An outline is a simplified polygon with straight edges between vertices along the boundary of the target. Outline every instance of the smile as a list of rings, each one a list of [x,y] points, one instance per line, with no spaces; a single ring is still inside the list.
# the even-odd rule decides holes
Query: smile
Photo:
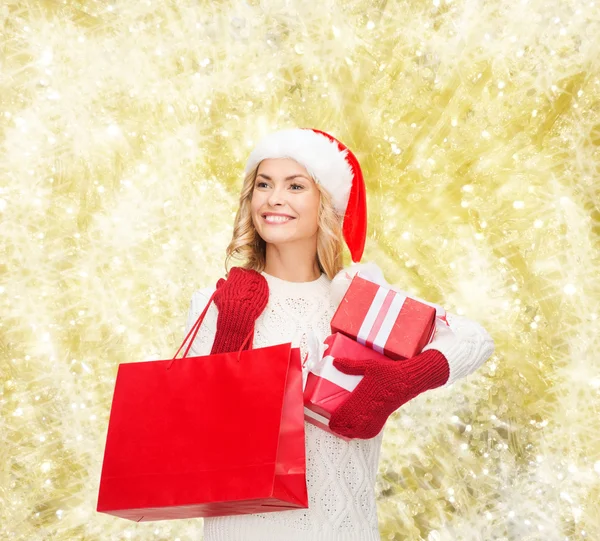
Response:
[[[266,223],[271,224],[277,224],[277,225],[285,223],[294,219],[294,218],[287,217],[283,216],[275,216],[271,215],[269,216],[264,216],[263,219]]]

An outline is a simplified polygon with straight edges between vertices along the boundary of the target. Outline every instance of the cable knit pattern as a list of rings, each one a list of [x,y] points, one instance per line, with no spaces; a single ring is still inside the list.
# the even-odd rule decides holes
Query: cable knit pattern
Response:
[[[230,271],[227,280],[221,278],[217,283],[217,292],[213,299],[218,311],[217,330],[211,350],[211,354],[236,351],[241,348],[246,337],[250,335],[256,319],[265,308],[268,302],[269,290],[267,281],[261,274],[253,270],[234,266]],[[250,349],[248,342],[243,349]]]
[[[363,378],[347,400],[342,403],[331,416],[329,427],[335,432],[349,438],[372,438],[382,430],[389,415],[417,395],[427,390],[441,386],[448,380],[449,366],[443,354],[436,350],[430,350],[403,361],[372,359],[363,359],[335,358],[333,364],[340,371],[354,375],[363,375]]]
[[[380,541],[374,488],[383,431],[373,439],[345,441],[305,422],[309,508],[260,514],[204,518],[204,541]],[[286,342],[300,348],[303,359],[306,352],[307,338],[313,331],[321,341],[331,334],[330,323],[336,308],[330,297],[330,281],[324,273],[315,281],[299,283],[285,281],[262,272],[269,285],[269,303],[256,321],[254,336],[254,349]],[[477,324],[463,318],[449,319],[450,326],[457,322],[456,336],[466,340],[465,344],[459,345],[451,341],[432,343],[443,347],[453,355],[454,369],[456,375],[469,373],[484,361],[482,357],[489,349]],[[216,306],[212,302],[188,355],[193,356],[208,355],[213,344],[218,314]],[[215,288],[211,287],[196,291],[193,295],[186,323],[186,334],[201,313]]]

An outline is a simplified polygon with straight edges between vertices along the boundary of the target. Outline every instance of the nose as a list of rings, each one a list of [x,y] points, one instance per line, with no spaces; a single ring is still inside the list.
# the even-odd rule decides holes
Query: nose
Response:
[[[281,205],[285,203],[285,186],[281,185],[276,185],[269,196],[268,201],[269,205],[275,207],[273,206]]]

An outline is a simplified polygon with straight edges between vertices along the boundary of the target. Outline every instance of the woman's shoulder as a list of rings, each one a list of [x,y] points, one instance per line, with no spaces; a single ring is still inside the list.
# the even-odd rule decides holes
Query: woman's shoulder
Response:
[[[193,291],[191,301],[193,306],[196,305],[203,304],[205,305],[215,291],[217,286],[207,286],[209,287],[200,288]]]
[[[206,287],[195,290],[192,294],[187,316],[186,327],[186,334],[200,314],[204,311],[212,295],[216,289],[216,285],[211,287]],[[214,311],[216,308],[209,307],[207,317],[207,322],[214,318]]]
[[[354,263],[341,269],[332,279],[330,285],[330,293],[332,302],[335,306],[339,305],[355,275],[360,272],[362,276],[376,283],[383,284],[387,284],[380,268],[375,262],[367,262],[365,263]]]
[[[208,286],[201,288],[197,289],[193,292],[192,296],[204,296],[209,297],[213,294],[216,289],[216,286]]]

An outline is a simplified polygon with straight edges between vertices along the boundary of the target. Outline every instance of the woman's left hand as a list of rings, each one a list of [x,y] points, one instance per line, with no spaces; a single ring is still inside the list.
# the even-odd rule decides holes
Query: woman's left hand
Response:
[[[405,360],[383,360],[377,359],[355,360],[344,358],[338,358],[333,361],[334,367],[349,375],[365,375],[345,402],[330,417],[329,428],[344,437],[367,439],[375,437],[382,429],[389,415],[401,406],[422,392],[443,385],[449,378],[449,367],[445,356],[437,350],[432,349]]]

